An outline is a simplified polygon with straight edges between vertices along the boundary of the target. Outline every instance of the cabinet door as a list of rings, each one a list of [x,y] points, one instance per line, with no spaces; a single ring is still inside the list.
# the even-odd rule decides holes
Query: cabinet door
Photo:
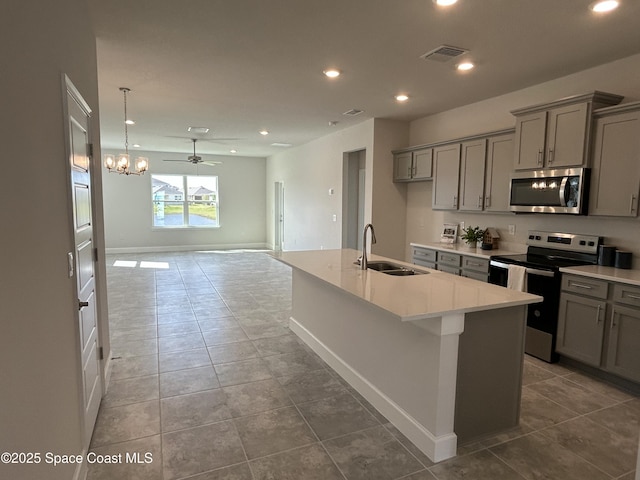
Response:
[[[588,103],[582,103],[553,109],[548,112],[546,149],[545,156],[547,168],[558,168],[585,165],[586,158],[585,154],[587,137]]]
[[[640,383],[640,310],[632,308],[614,305],[611,319],[607,361],[607,370],[628,379],[632,380]]]
[[[638,111],[598,118],[595,124],[595,135],[589,208],[589,215],[623,216],[634,217],[638,215],[638,196],[640,188],[640,111]]]
[[[488,148],[485,178],[485,189],[484,210],[494,212],[509,212],[510,179],[510,175],[513,163],[514,151],[514,135],[502,135],[504,136],[493,137],[488,140]]]
[[[460,144],[453,144],[439,147],[433,149],[433,156],[434,176],[432,209],[437,210],[456,210],[458,206],[458,187],[460,164]]]
[[[598,368],[601,363],[606,303],[605,301],[583,297],[563,292],[560,299],[559,318],[556,351],[562,354]]]
[[[545,135],[546,133],[546,111],[541,112],[536,112],[524,115],[518,116],[516,120],[515,150],[514,169],[519,170],[538,169],[544,166]]]
[[[429,148],[429,149],[418,150],[413,152],[413,180],[424,180],[432,178],[432,167],[433,149]]]
[[[407,152],[394,155],[394,181],[408,181],[411,179],[412,169],[412,152]]]
[[[466,142],[461,145],[461,155],[459,195],[460,195],[459,209],[467,211],[481,211],[483,207],[484,195],[484,183],[486,152],[486,139],[476,141]]]

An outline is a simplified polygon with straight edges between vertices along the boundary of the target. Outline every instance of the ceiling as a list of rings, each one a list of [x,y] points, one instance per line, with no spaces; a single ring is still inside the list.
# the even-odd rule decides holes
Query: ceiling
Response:
[[[638,37],[639,1],[622,0],[620,8],[607,14],[594,14],[588,7],[592,0],[461,0],[450,8],[437,7],[431,0],[88,0],[97,38],[101,132],[102,148],[122,149],[124,144],[123,99],[119,87],[129,87],[128,112],[136,124],[129,128],[129,144],[141,144],[141,150],[190,153],[189,126],[211,128],[198,144],[198,153],[228,155],[232,148],[241,156],[269,156],[285,149],[272,143],[299,145],[371,118],[411,120],[523,88],[640,52]],[[447,63],[425,61],[419,56],[443,44],[469,49],[469,53]],[[463,74],[454,69],[459,59],[473,60],[477,68]],[[324,76],[322,71],[330,67],[338,68],[343,74],[334,80]],[[400,92],[410,96],[409,102],[399,103],[393,97]],[[351,118],[342,113],[354,108],[364,112]],[[265,137],[258,132],[264,128],[271,133]]]

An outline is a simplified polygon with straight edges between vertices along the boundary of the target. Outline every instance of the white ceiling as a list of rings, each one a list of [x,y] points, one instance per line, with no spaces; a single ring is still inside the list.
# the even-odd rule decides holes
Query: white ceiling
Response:
[[[97,38],[102,148],[122,148],[124,143],[122,95],[118,87],[129,87],[128,111],[137,124],[129,128],[129,144],[140,143],[143,150],[190,153],[188,126],[209,126],[208,142],[198,142],[198,153],[227,155],[233,147],[243,156],[267,156],[283,150],[269,145],[276,142],[298,145],[373,117],[410,120],[512,91],[640,52],[640,1],[621,0],[621,7],[612,13],[596,15],[587,8],[592,0],[461,0],[447,10],[425,0],[88,0]],[[427,62],[418,57],[444,43],[471,50],[464,56],[478,64],[473,71],[463,74],[454,70],[454,63]],[[344,72],[338,79],[326,79],[322,71],[333,66]],[[411,96],[409,102],[399,105],[393,96],[401,91]],[[354,108],[364,110],[360,116],[348,117],[341,113]],[[266,138],[258,133],[262,128],[271,132]]]

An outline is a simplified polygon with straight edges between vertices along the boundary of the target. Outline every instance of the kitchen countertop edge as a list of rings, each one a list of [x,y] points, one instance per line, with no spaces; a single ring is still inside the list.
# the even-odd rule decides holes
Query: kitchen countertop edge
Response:
[[[621,269],[609,266],[591,265],[584,265],[586,266],[566,267],[560,268],[560,272],[605,280],[608,281],[628,284],[636,286],[640,286],[640,270],[636,269]]]

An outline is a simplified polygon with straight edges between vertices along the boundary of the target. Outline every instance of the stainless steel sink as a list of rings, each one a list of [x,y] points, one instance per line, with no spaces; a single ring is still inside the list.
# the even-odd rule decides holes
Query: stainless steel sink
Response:
[[[381,261],[377,262],[374,261],[367,264],[368,268],[385,274],[396,276],[405,276],[427,274],[428,272],[417,271],[395,264],[389,262],[385,262]]]

